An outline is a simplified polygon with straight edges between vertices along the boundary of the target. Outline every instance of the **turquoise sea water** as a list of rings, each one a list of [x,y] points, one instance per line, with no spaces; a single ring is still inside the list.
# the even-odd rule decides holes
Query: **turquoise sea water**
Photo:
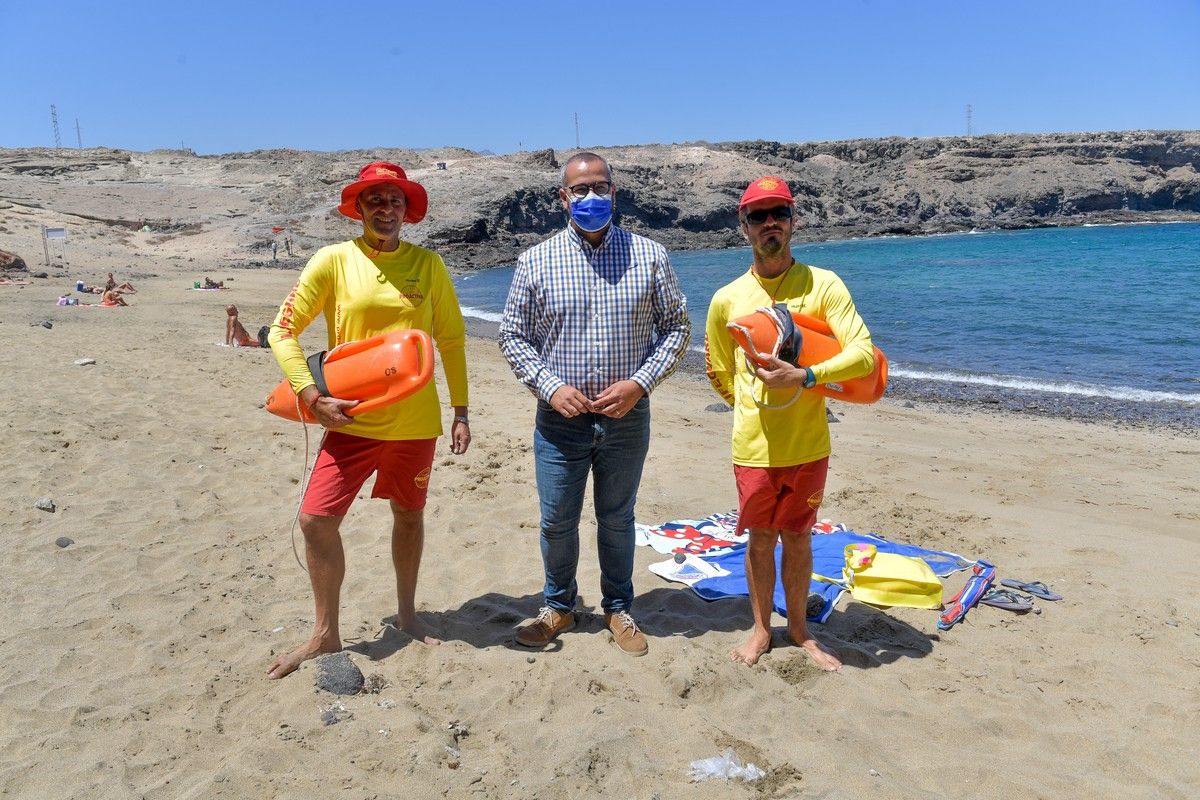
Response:
[[[834,270],[846,282],[877,343],[888,355],[894,375],[928,381],[956,381],[1017,389],[1188,405],[1200,403],[1200,223],[1084,227],[844,241],[794,246],[797,259]],[[713,291],[749,268],[748,248],[671,253],[671,258],[689,302],[694,329],[693,348],[702,348],[704,317]],[[465,314],[498,321],[513,270],[510,266],[467,275],[456,282]]]

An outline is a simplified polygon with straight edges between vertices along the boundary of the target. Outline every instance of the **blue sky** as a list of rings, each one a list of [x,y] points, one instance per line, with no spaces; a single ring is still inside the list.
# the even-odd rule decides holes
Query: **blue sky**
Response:
[[[950,2],[914,0],[743,0],[732,2],[388,2],[372,4],[293,2],[31,2],[0,0],[6,69],[0,80],[0,147],[53,146],[48,106],[56,103],[63,145],[75,147],[78,118],[84,145],[142,150],[183,145],[205,154],[279,147],[320,150],[456,146],[498,152],[575,145],[575,112],[579,113],[583,146],[752,139],[804,141],[865,137],[957,135],[966,132],[965,106],[972,104],[975,133],[1200,128],[1200,0]]]

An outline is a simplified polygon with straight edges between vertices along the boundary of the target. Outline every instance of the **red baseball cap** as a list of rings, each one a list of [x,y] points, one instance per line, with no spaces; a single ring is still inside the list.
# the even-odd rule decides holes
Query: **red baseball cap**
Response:
[[[385,183],[395,185],[403,191],[406,199],[406,209],[404,221],[411,224],[421,221],[428,211],[428,198],[426,190],[418,183],[408,180],[405,171],[397,165],[389,162],[374,162],[365,166],[359,171],[357,180],[343,189],[338,209],[344,216],[361,221],[362,215],[355,205],[360,192],[372,186]]]
[[[765,198],[777,198],[785,200],[790,204],[794,204],[794,198],[787,184],[783,179],[773,176],[765,176],[750,183],[743,194],[738,207],[739,211],[748,204]]]

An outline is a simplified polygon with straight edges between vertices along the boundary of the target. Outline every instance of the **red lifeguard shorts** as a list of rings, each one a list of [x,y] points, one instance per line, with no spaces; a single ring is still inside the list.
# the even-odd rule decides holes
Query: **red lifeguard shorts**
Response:
[[[817,512],[822,502],[828,468],[828,456],[817,461],[786,467],[753,467],[733,465],[739,500],[738,530],[754,527],[808,533],[817,518]]]
[[[427,492],[436,443],[436,438],[394,441],[369,439],[328,430],[314,466],[301,508],[301,512],[315,516],[342,516],[346,514],[359,490],[373,472],[377,473],[371,497],[393,500],[407,510],[422,510],[426,504]]]

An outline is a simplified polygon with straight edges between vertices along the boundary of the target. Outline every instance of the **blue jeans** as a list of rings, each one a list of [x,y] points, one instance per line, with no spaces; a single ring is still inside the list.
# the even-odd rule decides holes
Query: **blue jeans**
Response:
[[[545,402],[539,400],[534,437],[534,454],[541,515],[541,550],[545,572],[544,603],[559,611],[572,611],[577,597],[576,575],[579,553],[579,526],[588,474],[592,471],[603,610],[607,612],[631,609],[633,598],[632,576],[635,544],[634,506],[649,442],[650,411],[648,398],[642,397],[624,417],[616,419],[597,414],[584,414],[566,419]]]

